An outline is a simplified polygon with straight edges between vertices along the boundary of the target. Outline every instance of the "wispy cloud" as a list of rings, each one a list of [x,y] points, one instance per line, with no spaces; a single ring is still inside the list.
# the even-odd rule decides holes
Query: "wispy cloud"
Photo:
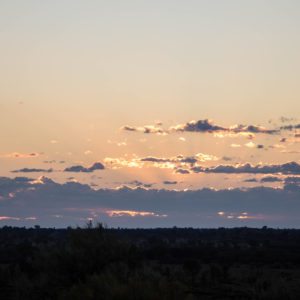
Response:
[[[33,158],[38,157],[42,154],[40,153],[34,152],[30,153],[26,153],[12,152],[13,153],[0,154],[0,158]]]

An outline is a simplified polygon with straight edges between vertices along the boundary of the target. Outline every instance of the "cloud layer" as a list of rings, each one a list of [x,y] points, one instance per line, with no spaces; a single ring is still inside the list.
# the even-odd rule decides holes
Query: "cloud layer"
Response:
[[[105,222],[111,226],[143,227],[176,226],[210,227],[227,226],[250,226],[299,227],[300,209],[300,189],[299,182],[292,181],[281,189],[261,187],[246,189],[216,190],[210,189],[203,189],[194,191],[150,190],[139,187],[135,188],[105,189],[93,190],[88,185],[72,182],[59,184],[47,178],[43,177],[36,180],[21,178],[10,179],[1,177],[0,182],[0,198],[1,224],[27,225],[40,224],[46,226],[63,226],[83,224],[90,219]]]

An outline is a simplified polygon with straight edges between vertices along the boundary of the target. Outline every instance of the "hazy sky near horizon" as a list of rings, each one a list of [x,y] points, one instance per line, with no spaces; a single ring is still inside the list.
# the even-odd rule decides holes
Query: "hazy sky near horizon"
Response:
[[[291,180],[287,177],[299,177],[300,109],[300,2],[295,0],[224,1],[210,0],[92,1],[64,0],[40,1],[0,0],[0,122],[1,144],[0,152],[1,177],[28,176],[35,179],[41,176],[46,176],[62,184],[70,180],[88,184],[94,188],[114,188],[124,185],[135,187],[185,190],[209,187],[218,189],[235,188],[249,188],[263,185],[274,188],[281,188]],[[89,169],[97,161],[103,165]]]

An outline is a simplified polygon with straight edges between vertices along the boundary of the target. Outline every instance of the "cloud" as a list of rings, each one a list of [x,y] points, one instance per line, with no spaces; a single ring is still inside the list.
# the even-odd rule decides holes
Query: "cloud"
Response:
[[[175,181],[171,181],[165,180],[167,181],[163,181],[163,184],[168,185],[175,185],[179,182]]]
[[[249,179],[245,179],[244,182],[255,182],[255,183],[259,181],[255,178],[247,178]]]
[[[252,142],[249,142],[244,145],[249,148],[253,148],[256,147],[256,144]]]
[[[64,171],[65,172],[74,172],[79,173],[77,172],[89,173],[93,172],[97,170],[101,170],[105,169],[105,168],[103,164],[99,162],[97,162],[92,165],[93,166],[88,167],[80,166],[82,165],[77,165],[65,168]]]
[[[124,158],[110,158],[108,157],[104,159],[104,162],[112,168],[131,167],[131,168],[154,167],[166,169],[173,169],[191,165],[197,165],[197,163],[211,161],[216,161],[220,159],[213,155],[201,153],[196,154],[191,156],[178,155],[174,157],[168,157],[170,158],[162,157],[157,157],[151,156],[139,158],[140,157],[135,157],[130,159]]]
[[[27,153],[11,152],[13,153],[9,153],[0,155],[0,158],[33,158],[37,157],[41,155],[41,153],[31,152],[33,153]]]
[[[232,148],[239,148],[242,146],[239,144],[234,144],[234,143],[230,145]]]
[[[268,165],[266,164],[252,165],[248,163],[244,164],[239,164],[234,166],[232,165],[220,165],[212,167],[204,167],[200,166],[192,167],[190,170],[195,173],[226,173],[237,174],[242,173],[265,174],[273,174],[277,173],[289,175],[287,174],[300,174],[300,165],[295,162],[289,162],[284,164],[273,164]]]
[[[175,173],[182,174],[190,174],[190,171],[186,169],[183,169],[179,168],[175,170]]]
[[[246,173],[259,174],[269,174],[300,175],[300,165],[294,161],[282,164],[261,164],[253,165],[249,163],[242,163],[234,165],[221,165],[223,164],[208,167],[201,165],[202,162],[219,160],[220,159],[212,155],[199,153],[193,156],[187,156],[179,155],[175,157],[167,158],[150,156],[142,158],[135,157],[131,159],[119,158],[105,158],[105,163],[114,169],[118,168],[127,167],[134,168],[153,167],[165,169],[173,169],[175,173],[181,174],[200,173],[215,173],[238,174]],[[226,158],[225,160],[231,160]]]
[[[184,124],[180,124],[172,127],[170,128],[171,132],[172,130],[180,132],[207,132],[224,131],[228,131],[228,129],[224,127],[213,124],[211,120],[205,119],[206,120],[191,121]]]
[[[251,148],[264,149],[264,145],[262,144],[255,144],[255,143],[251,141],[245,144],[245,146],[249,148]]]
[[[46,160],[44,161],[43,162],[43,163],[48,164],[52,164],[56,163],[63,164],[66,162],[62,160],[61,161],[51,160]]]
[[[252,125],[244,125],[238,124],[240,125],[235,125],[230,127],[229,130],[236,133],[253,133],[260,134],[258,133],[267,134],[275,134],[279,133],[279,130],[275,129],[268,129],[262,126]]]
[[[126,184],[132,185],[138,187],[140,187],[149,188],[153,186],[153,183],[145,183],[138,180],[135,180],[125,183]]]
[[[224,161],[231,161],[234,159],[231,157],[227,156],[223,156],[222,159]]]
[[[260,182],[264,183],[265,182],[282,182],[283,180],[282,178],[274,176],[269,176],[261,178]]]
[[[126,210],[106,210],[105,212],[111,217],[138,217],[166,217],[168,216],[164,214],[164,215],[157,214],[153,212],[144,211]]]
[[[102,189],[96,190],[85,184],[70,182],[60,184],[44,177],[38,179],[31,182],[1,177],[0,182],[0,211],[3,218],[2,223],[23,226],[30,225],[34,222],[43,226],[60,227],[69,225],[74,226],[83,224],[89,219],[105,223],[110,226],[131,227],[146,227],[183,226],[206,227],[233,226],[250,226],[299,227],[300,209],[300,185],[290,183],[281,188],[274,188],[260,187],[245,189],[227,189],[219,190],[207,189],[178,191],[174,190],[134,188],[125,187],[118,189]]]
[[[21,218],[9,216],[0,216],[0,221],[15,220],[19,221],[20,219]]]
[[[147,125],[139,127],[129,126],[130,125],[126,125],[122,127],[121,126],[121,130],[135,132],[141,132],[147,134],[153,133],[156,134],[167,134],[167,131],[163,130],[162,128],[155,125]]]
[[[34,168],[23,168],[21,169],[10,171],[13,173],[43,173],[41,172],[46,173],[50,173],[55,171],[51,168],[50,169]]]
[[[217,132],[242,133],[254,133],[273,134],[278,133],[278,130],[268,129],[265,128],[261,126],[253,125],[242,125],[242,124],[230,126],[231,127],[226,127],[214,124],[211,120],[205,119],[204,120],[192,121],[188,122],[184,124],[177,125],[171,128],[171,130],[173,130],[181,132],[210,132],[208,133]]]
[[[284,130],[291,131],[296,129],[300,129],[300,124],[295,124],[293,125],[285,125],[280,127],[281,130]]]
[[[286,177],[284,180],[285,183],[288,184],[300,184],[300,177],[295,177],[291,176],[293,177]]]
[[[168,134],[174,132],[188,132],[211,133],[215,133],[217,137],[225,137],[221,134],[235,135],[245,135],[250,138],[254,138],[254,134],[275,134],[279,133],[279,129],[268,129],[262,126],[254,125],[246,125],[240,124],[227,127],[219,125],[217,125],[212,121],[208,119],[204,119],[202,120],[193,120],[183,124],[179,124],[174,126],[169,127],[168,129],[164,129],[155,125],[147,125],[139,127],[131,126],[127,125],[122,127],[121,129],[126,131],[147,133]]]
[[[15,177],[15,182],[20,183],[22,182],[25,183],[33,182],[35,179],[26,177]]]

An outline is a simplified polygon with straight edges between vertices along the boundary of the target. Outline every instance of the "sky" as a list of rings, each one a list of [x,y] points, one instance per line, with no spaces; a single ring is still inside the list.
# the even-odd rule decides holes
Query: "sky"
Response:
[[[210,227],[227,226],[247,226],[300,227],[299,201],[300,197],[300,58],[300,2],[295,0],[229,0],[225,1],[209,0],[96,1],[62,0],[42,1],[0,0],[0,225],[31,226],[35,224],[46,226],[76,226],[90,220],[105,222],[108,226],[143,227],[176,226]]]

